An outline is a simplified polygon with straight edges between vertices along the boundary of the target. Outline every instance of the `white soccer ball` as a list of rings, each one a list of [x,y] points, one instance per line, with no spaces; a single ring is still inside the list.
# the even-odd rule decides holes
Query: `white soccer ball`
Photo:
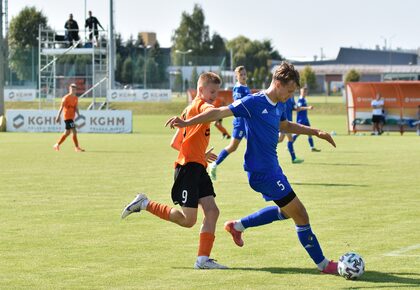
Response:
[[[365,271],[365,263],[362,257],[358,254],[354,252],[349,252],[340,257],[338,264],[338,273],[343,277],[346,279],[356,279],[363,275]]]

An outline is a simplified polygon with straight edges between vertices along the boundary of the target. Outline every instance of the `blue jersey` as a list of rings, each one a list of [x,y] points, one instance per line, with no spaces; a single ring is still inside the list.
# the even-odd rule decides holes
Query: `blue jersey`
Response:
[[[297,109],[296,108],[296,104],[293,96],[292,98],[290,98],[285,102],[286,106],[286,116],[288,121],[292,122],[293,120],[293,110]]]
[[[233,92],[233,97],[234,101],[241,99],[251,93],[250,89],[246,86],[239,83],[239,82],[237,83],[236,83],[232,90]],[[240,131],[244,132],[245,128],[244,127],[244,122],[241,118],[237,117],[233,118],[233,123],[234,131],[236,127],[236,131]],[[233,137],[236,139],[242,139],[243,135],[242,137],[236,136]]]
[[[264,173],[277,172],[280,167],[278,161],[276,148],[277,146],[280,122],[286,120],[285,109],[285,103],[273,103],[264,92],[259,92],[245,97],[232,103],[229,108],[233,113],[235,117],[243,117],[245,124],[245,130],[247,138],[247,146],[244,158],[244,169],[248,172]]]
[[[251,94],[251,92],[249,88],[245,85],[239,84],[241,83],[236,83],[232,90],[233,92],[233,97],[234,101],[235,101],[244,97],[250,94]]]
[[[297,121],[298,123],[308,121],[308,119],[307,110],[297,111]],[[306,99],[304,97],[300,96],[297,103],[297,107],[306,107],[307,105]]]

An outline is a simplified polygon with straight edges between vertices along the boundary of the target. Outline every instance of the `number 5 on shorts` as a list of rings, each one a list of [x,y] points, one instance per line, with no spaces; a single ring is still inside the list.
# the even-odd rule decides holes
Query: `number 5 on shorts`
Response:
[[[276,182],[278,183],[277,184],[280,188],[280,190],[284,191],[285,190],[285,186],[282,184],[280,180]]]

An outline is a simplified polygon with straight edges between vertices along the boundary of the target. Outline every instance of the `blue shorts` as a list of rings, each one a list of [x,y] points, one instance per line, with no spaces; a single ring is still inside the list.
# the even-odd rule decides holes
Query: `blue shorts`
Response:
[[[298,118],[297,123],[305,126],[310,126],[310,124],[309,119],[299,119]]]
[[[283,199],[289,195],[293,191],[286,177],[279,167],[278,170],[272,174],[268,174],[251,172],[247,172],[248,176],[249,183],[252,189],[262,194],[263,198],[267,201],[274,201]]]
[[[233,122],[233,126],[232,137],[239,140],[242,140],[243,137],[246,137],[245,128],[245,123],[244,119],[239,117],[240,118],[235,117]]]

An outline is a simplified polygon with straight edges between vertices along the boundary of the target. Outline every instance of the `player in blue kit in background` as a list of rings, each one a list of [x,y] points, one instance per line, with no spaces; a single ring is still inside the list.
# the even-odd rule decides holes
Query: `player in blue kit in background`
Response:
[[[239,117],[235,117],[233,121],[233,127],[232,138],[228,146],[223,149],[218,155],[217,160],[210,164],[210,175],[212,180],[216,180],[217,176],[216,173],[218,165],[223,162],[226,157],[231,153],[236,151],[243,137],[245,137],[245,124],[243,118]],[[234,101],[238,100],[252,93],[251,92],[246,83],[247,79],[247,75],[246,70],[244,66],[239,66],[235,68],[235,73],[237,81],[233,89],[233,97]]]
[[[284,133],[280,132],[278,142],[281,143],[286,135],[288,140],[287,147],[289,152],[291,156],[292,162],[293,164],[297,164],[305,161],[302,159],[297,158],[294,151],[293,142],[294,142],[292,134],[288,133]],[[293,110],[297,110],[297,107],[294,98],[293,94],[285,103],[286,107],[286,117],[288,121],[292,122],[293,120]]]
[[[308,110],[312,110],[314,106],[308,106],[306,101],[307,91],[308,91],[306,87],[304,87],[300,89],[300,95],[298,100],[297,105],[298,108],[302,108],[302,110],[298,110],[297,115],[297,123],[300,124],[307,126],[310,126],[307,109]],[[314,142],[312,136],[308,136],[308,141],[312,152],[320,152],[321,150],[314,147]],[[293,142],[296,141],[296,140],[299,135],[300,134],[296,134],[294,135],[293,136]]]
[[[233,240],[239,246],[243,246],[242,233],[246,228],[262,226],[273,222],[292,218],[296,226],[296,231],[300,242],[320,271],[327,274],[337,274],[337,263],[329,260],[324,256],[320,245],[309,224],[309,217],[304,206],[291,187],[279,164],[276,149],[278,142],[279,129],[283,132],[310,135],[314,135],[327,141],[335,147],[335,142],[329,134],[323,131],[287,121],[285,114],[285,102],[299,86],[299,73],[291,64],[284,62],[275,69],[270,86],[264,91],[251,95],[236,101],[227,107],[214,108],[185,121],[178,117],[173,117],[167,121],[166,125],[170,124],[171,128],[188,126],[213,121],[230,116],[243,117],[246,123],[247,147],[244,159],[244,168],[247,173],[250,185],[255,191],[260,192],[266,201],[272,201],[277,205],[264,208],[239,220],[225,222],[225,229],[232,234]]]

